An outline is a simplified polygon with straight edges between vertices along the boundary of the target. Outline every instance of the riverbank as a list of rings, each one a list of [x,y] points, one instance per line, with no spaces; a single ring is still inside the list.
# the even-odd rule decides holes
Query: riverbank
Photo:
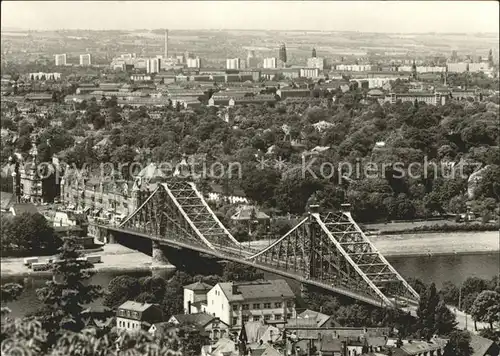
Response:
[[[432,232],[403,234],[373,235],[368,237],[375,246],[383,255],[388,257],[415,256],[438,256],[464,254],[484,254],[497,253],[500,249],[500,239],[498,231],[485,231],[481,232],[448,232],[444,233]],[[250,246],[256,249],[262,249],[270,245],[274,241],[264,240],[250,242]],[[247,241],[242,245],[247,246]]]
[[[153,266],[151,257],[145,254],[128,248],[118,244],[107,244],[102,247],[102,251],[96,253],[93,252],[89,254],[101,256],[101,263],[96,263],[94,268],[96,272],[121,272],[125,273],[136,272],[148,272],[152,270],[165,270],[176,268],[171,265],[160,266],[156,265]],[[2,258],[1,263],[1,277],[12,277],[47,276],[51,276],[51,271],[40,271],[34,272],[24,265],[24,258]],[[52,257],[48,256],[40,259],[45,260]]]
[[[451,232],[445,233],[429,232],[424,234],[418,233],[410,234],[378,235],[369,237],[377,249],[385,256],[397,257],[404,256],[436,256],[466,254],[483,254],[498,253],[500,250],[500,240],[498,231],[488,231],[484,232]]]
[[[480,223],[476,222],[466,223],[460,223],[448,220],[434,220],[432,221],[397,222],[388,223],[368,224],[364,226],[365,233],[370,236],[375,235],[406,234],[438,232],[436,233],[461,232],[472,232],[495,231],[499,231],[499,224],[494,222],[486,223]]]

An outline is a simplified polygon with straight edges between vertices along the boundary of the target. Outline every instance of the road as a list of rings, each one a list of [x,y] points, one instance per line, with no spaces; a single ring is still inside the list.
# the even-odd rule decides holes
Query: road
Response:
[[[456,320],[458,323],[457,327],[458,329],[467,330],[474,333],[478,333],[477,332],[474,327],[474,322],[471,316],[459,310],[452,306],[448,306],[450,309],[455,315],[456,316]],[[486,323],[481,322],[477,322],[477,326],[478,330],[489,327],[490,326]]]

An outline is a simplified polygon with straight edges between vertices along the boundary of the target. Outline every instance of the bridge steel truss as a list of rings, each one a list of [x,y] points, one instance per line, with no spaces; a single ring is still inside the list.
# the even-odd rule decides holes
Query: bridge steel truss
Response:
[[[223,225],[207,204],[193,183],[180,180],[173,180],[166,183],[161,183],[139,207],[136,211],[120,224],[119,228],[148,234],[170,240],[188,243],[214,251],[218,249],[228,249],[241,250],[241,245],[229,232]]]
[[[304,283],[321,287],[377,306],[398,307],[398,301],[417,303],[420,297],[415,291],[388,262],[369,240],[347,211],[323,214],[311,213],[286,234],[261,251],[255,251],[239,243],[223,225],[207,204],[202,195],[193,183],[181,180],[173,180],[159,185],[129,217],[115,230],[143,236],[150,236],[153,240],[190,247],[195,250],[249,265],[299,280]]]
[[[350,214],[345,212],[323,214],[313,213],[303,220],[285,235],[266,248],[247,259],[253,261],[255,265],[263,265],[297,274],[308,280],[314,281],[321,285],[346,295],[355,292],[360,300],[373,304],[396,308],[398,301],[418,303],[419,296],[415,291],[388,262],[369,240],[352,218]]]

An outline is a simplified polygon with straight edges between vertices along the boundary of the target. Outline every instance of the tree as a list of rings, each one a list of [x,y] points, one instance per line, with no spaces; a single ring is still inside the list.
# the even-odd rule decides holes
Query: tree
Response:
[[[245,169],[243,173],[241,185],[247,197],[253,200],[260,205],[266,204],[271,206],[275,196],[274,194],[280,180],[279,174],[273,170],[268,168],[261,170],[253,168],[251,169]]]
[[[183,355],[188,356],[197,356],[201,354],[201,350],[203,346],[210,343],[208,336],[202,332],[198,330],[193,330],[189,324],[187,326],[179,328],[177,334],[180,340],[182,347]]]
[[[110,308],[115,308],[122,304],[128,300],[134,300],[139,294],[141,290],[141,287],[138,280],[136,278],[126,275],[121,275],[113,278],[109,283],[104,298],[103,304]]]
[[[436,319],[436,311],[439,301],[439,297],[434,283],[432,283],[420,296],[419,306],[417,311],[417,315],[419,319],[418,326],[419,331],[422,337],[426,338],[428,340],[431,338],[435,331]]]
[[[12,217],[2,216],[1,233],[1,240],[2,254],[7,255],[14,252],[18,254],[27,255],[50,254],[55,252],[62,242],[56,236],[53,229],[49,225],[46,219],[40,214],[24,213],[20,215]]]
[[[448,304],[458,306],[459,298],[459,288],[456,286],[450,281],[445,281],[440,291],[440,294],[445,302]]]
[[[84,311],[84,307],[98,298],[102,295],[100,286],[85,283],[95,272],[91,271],[94,265],[84,259],[80,259],[80,254],[77,250],[76,240],[73,238],[67,238],[62,246],[57,260],[52,265],[52,269],[53,279],[47,282],[45,287],[37,289],[37,295],[43,304],[36,314],[37,318],[41,321],[43,329],[48,332],[48,344],[53,345],[61,332],[66,331],[80,332],[85,326],[82,313]]]
[[[8,303],[12,301],[17,300],[18,298],[21,294],[23,290],[22,286],[16,283],[6,283],[1,286],[1,290],[0,299],[3,303]],[[4,318],[3,317],[11,311],[6,307],[2,306],[1,309],[1,313],[0,317]],[[0,342],[4,339],[0,340],[0,341]]]
[[[225,281],[252,281],[264,278],[263,277],[263,273],[259,272],[256,268],[247,266],[233,262],[227,262],[224,267],[222,279]]]
[[[67,331],[61,334],[52,348],[48,350],[42,347],[47,340],[47,336],[39,322],[18,319],[15,323],[9,323],[9,342],[2,344],[2,354],[9,355],[15,355],[66,356],[110,356],[133,355],[184,356],[183,347],[174,328],[153,336],[148,331],[138,330],[134,333],[122,331],[117,334],[113,332],[100,335],[95,328],[87,328],[78,333]]]
[[[471,308],[471,312],[472,316],[475,321],[479,321],[486,322],[490,324],[490,328],[493,329],[493,322],[500,322],[500,293],[493,291],[485,290],[480,293],[475,300]]]
[[[448,343],[445,347],[443,356],[471,356],[473,352],[472,346],[471,348],[470,343],[471,338],[469,332],[465,331],[460,331],[456,330],[458,331],[454,331],[450,334]]]
[[[452,313],[443,300],[441,300],[437,306],[435,313],[435,324],[434,331],[439,335],[447,335],[454,330],[457,324],[455,315]]]

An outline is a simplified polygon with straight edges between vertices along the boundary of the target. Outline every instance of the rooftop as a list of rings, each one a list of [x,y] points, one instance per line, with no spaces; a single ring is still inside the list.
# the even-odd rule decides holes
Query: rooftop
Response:
[[[198,281],[200,282],[197,282],[184,286],[184,289],[186,289],[194,291],[207,291],[214,287],[206,283],[202,282]]]
[[[122,309],[140,312],[143,312],[152,306],[153,306],[153,304],[147,303],[143,303],[132,301],[127,301],[123,303],[123,304],[118,307],[118,309]]]
[[[260,281],[241,283],[228,282],[220,283],[219,284],[225,295],[229,301],[237,301],[254,300],[285,297],[289,299],[296,297],[285,280],[279,279],[278,280]],[[233,294],[233,284],[236,288],[236,294]]]

